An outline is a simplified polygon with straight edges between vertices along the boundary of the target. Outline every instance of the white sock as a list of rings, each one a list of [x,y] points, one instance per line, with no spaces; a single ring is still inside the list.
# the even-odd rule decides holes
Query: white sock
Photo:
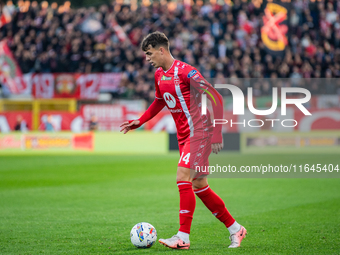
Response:
[[[229,228],[228,226],[228,229],[230,233],[230,235],[237,233],[239,230],[240,232],[241,226],[241,225],[235,221]]]
[[[189,238],[189,234],[187,233],[183,233],[185,232],[178,231],[177,236],[179,236],[182,240],[183,241],[186,243],[190,243]]]

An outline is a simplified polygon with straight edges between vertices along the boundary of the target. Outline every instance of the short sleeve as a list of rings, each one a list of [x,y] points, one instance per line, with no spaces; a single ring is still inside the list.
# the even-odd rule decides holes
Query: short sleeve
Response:
[[[155,98],[158,99],[163,99],[161,94],[160,91],[158,84],[158,80],[159,72],[156,71],[155,76],[155,82],[154,80],[155,84]]]
[[[210,87],[211,87],[211,85],[201,74],[196,68],[190,66],[190,69],[189,67],[185,69],[184,76],[183,74],[185,82],[191,86],[195,87],[198,92],[202,94],[203,93]]]

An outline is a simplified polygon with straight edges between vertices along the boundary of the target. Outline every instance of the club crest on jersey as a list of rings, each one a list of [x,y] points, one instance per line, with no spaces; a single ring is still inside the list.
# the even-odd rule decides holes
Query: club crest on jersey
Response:
[[[162,80],[171,80],[172,78],[173,77],[168,77],[164,75],[163,75],[161,79]]]
[[[173,95],[167,92],[163,94],[163,97],[169,108],[174,108],[176,105],[176,101]]]
[[[190,78],[196,74],[198,72],[195,70],[193,70],[189,72],[187,76],[189,78]]]

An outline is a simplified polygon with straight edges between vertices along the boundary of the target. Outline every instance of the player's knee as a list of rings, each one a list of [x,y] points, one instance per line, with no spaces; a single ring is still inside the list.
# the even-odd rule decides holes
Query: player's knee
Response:
[[[178,166],[176,180],[177,182],[184,181],[192,182],[192,178],[190,174],[190,170],[189,168],[179,167]]]
[[[208,184],[207,178],[205,177],[203,178],[198,178],[193,181],[193,189],[199,189],[207,186]]]

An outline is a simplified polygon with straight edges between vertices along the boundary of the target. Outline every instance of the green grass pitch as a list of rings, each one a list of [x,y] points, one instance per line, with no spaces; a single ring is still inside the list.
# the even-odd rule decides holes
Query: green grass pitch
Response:
[[[190,251],[173,251],[157,243],[152,248],[139,250],[130,243],[129,233],[134,224],[143,221],[153,224],[156,228],[159,238],[169,238],[178,231],[178,207],[179,197],[175,179],[176,166],[179,157],[177,152],[161,156],[116,156],[110,155],[80,156],[0,156],[0,254],[176,254],[340,254],[340,179],[216,179],[212,177],[209,181],[210,185],[224,200],[229,210],[236,220],[247,228],[248,234],[240,249],[227,249],[230,243],[227,230],[204,206],[198,198],[190,239],[191,245]],[[278,163],[291,162],[333,164],[340,163],[338,154],[316,155],[291,154],[281,155],[270,155],[270,160]],[[269,156],[259,155],[226,154],[231,164],[238,166],[242,164],[253,165],[265,164]]]

